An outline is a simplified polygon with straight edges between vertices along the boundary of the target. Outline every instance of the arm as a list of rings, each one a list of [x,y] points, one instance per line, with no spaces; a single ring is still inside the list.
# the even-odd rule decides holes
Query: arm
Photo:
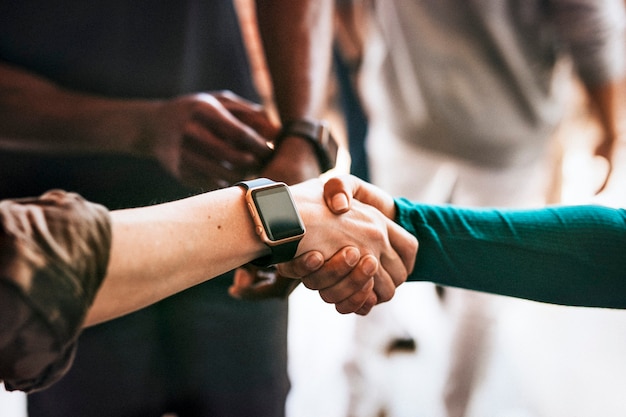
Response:
[[[305,118],[319,119],[323,113],[327,95],[327,86],[330,70],[333,29],[332,22],[334,5],[332,0],[257,0],[257,12],[259,27],[274,91],[274,97],[281,121],[284,123],[290,120]],[[312,146],[300,137],[286,137],[262,175],[291,184],[316,177],[321,173]]]
[[[0,130],[3,140],[11,139],[26,149],[34,147],[55,151],[65,150],[77,152],[98,150],[104,152],[117,152],[134,153],[140,137],[145,115],[154,104],[147,101],[122,101],[90,96],[67,90],[35,74],[18,67],[11,66],[0,62]]]
[[[244,191],[237,186],[155,206],[109,212],[104,207],[87,202],[76,194],[52,191],[39,198],[0,201],[0,309],[3,319],[0,325],[0,377],[10,389],[30,390],[43,388],[60,378],[70,365],[81,325],[92,325],[134,311],[266,254],[270,251],[257,236],[244,199]],[[404,281],[408,273],[407,267],[391,247],[390,241],[404,239],[409,247],[415,240],[398,226],[389,227],[389,220],[365,205],[354,204],[350,214],[341,216],[331,213],[324,202],[322,182],[315,180],[292,187],[299,211],[308,229],[298,248],[298,255],[315,249],[324,259],[348,246],[358,247],[350,258],[357,259],[360,253],[373,257],[390,271],[392,280]],[[380,271],[372,271],[364,281],[345,281],[328,291],[331,296],[367,298]]]
[[[27,391],[44,388],[59,379],[71,364],[77,338],[86,313],[104,277],[109,257],[111,234],[109,213],[104,207],[87,202],[75,194],[52,190],[39,198],[0,201],[0,347],[0,380],[4,379],[7,388]]]
[[[255,233],[243,196],[244,192],[238,186],[220,190],[160,205],[112,212],[113,232],[111,259],[106,279],[87,318],[87,324],[93,324],[140,308],[267,254],[268,250]],[[354,282],[346,281],[332,289],[333,301],[340,302],[377,280],[402,283],[411,269],[396,253],[392,246],[402,241],[405,247],[414,247],[414,239],[407,233],[367,206],[357,204],[349,216],[337,216],[330,212],[323,200],[323,188],[321,180],[313,180],[292,187],[293,196],[308,231],[298,247],[298,255],[315,249],[326,259],[348,246],[357,247],[360,254],[374,256],[384,267],[372,272],[366,279]],[[380,298],[391,298],[395,285],[386,285],[381,291]]]
[[[626,76],[626,51],[624,44],[626,17],[626,6],[622,0],[555,0],[550,3],[556,29],[572,57],[578,74],[584,85],[594,112],[601,128],[601,138],[595,149],[595,154],[606,158],[609,164],[609,171],[606,179],[598,191],[601,191],[606,186],[616,162],[614,156],[618,141],[624,138],[623,126],[620,126],[625,114],[624,101],[626,94],[625,84]]]
[[[577,306],[626,308],[626,281],[624,275],[626,260],[623,255],[626,248],[626,211],[598,206],[553,207],[531,210],[475,210],[450,207],[434,207],[411,203],[405,200],[397,200],[398,222],[420,238],[421,248],[416,261],[416,267],[409,280],[430,281],[440,284],[551,303]]]
[[[598,190],[598,193],[604,190],[612,176],[617,163],[616,150],[620,141],[625,141],[626,137],[624,131],[623,121],[626,114],[624,107],[624,100],[626,97],[626,80],[617,80],[599,86],[587,85],[587,91],[601,127],[601,135],[599,143],[596,146],[594,151],[595,155],[603,157],[608,161],[609,169],[605,180]]]
[[[224,186],[240,179],[252,172],[257,172],[269,157],[271,152],[267,145],[266,137],[273,137],[276,130],[262,108],[228,92],[186,95],[165,100],[123,99],[95,96],[65,89],[35,74],[0,62],[0,145],[58,153],[121,153],[157,159],[170,173],[188,185],[206,188]]]
[[[408,279],[414,281],[430,281],[438,284],[558,304],[597,307],[626,308],[626,282],[623,272],[626,268],[626,210],[596,206],[557,207],[529,210],[462,209],[449,206],[432,206],[413,203],[403,199],[396,200],[381,190],[354,177],[336,177],[327,182],[325,195],[329,205],[336,212],[345,212],[354,198],[378,208],[388,217],[393,219],[419,239],[420,247],[413,270]],[[287,276],[304,276],[303,283],[321,281],[320,275],[331,273],[325,266],[320,269],[308,268],[298,259],[281,267]],[[351,268],[337,261],[336,273],[342,277],[367,274],[358,268]]]

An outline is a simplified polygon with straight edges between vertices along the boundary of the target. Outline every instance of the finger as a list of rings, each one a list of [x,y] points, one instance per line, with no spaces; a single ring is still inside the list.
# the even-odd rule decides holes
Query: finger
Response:
[[[396,209],[394,200],[391,195],[372,184],[365,182],[355,177],[354,198],[365,204],[372,206],[384,214],[388,219],[395,220]]]
[[[346,299],[335,304],[335,307],[338,312],[342,314],[347,314],[366,310],[369,312],[371,308],[370,304],[372,298],[377,299],[373,292],[374,283],[373,279],[369,279],[360,290],[356,292]]]
[[[411,234],[403,228],[391,220],[387,220],[387,232],[390,244],[401,260],[405,269],[404,274],[407,275],[413,271],[419,244],[417,239]]]
[[[181,152],[194,153],[218,161],[226,161],[230,164],[241,168],[254,169],[259,169],[268,157],[271,151],[261,152],[255,150],[243,149],[236,146],[229,138],[222,136],[213,130],[209,130],[199,123],[191,123],[186,126],[181,146]]]
[[[226,107],[230,109],[234,109],[238,107],[243,109],[245,108],[254,110],[262,113],[264,107],[260,104],[249,100],[245,98],[238,95],[230,90],[222,90],[218,91],[214,91],[208,94],[216,99]]]
[[[277,268],[280,274],[285,277],[296,278],[301,278],[309,275],[316,271],[324,265],[324,258],[321,252],[315,251],[309,251],[297,257],[290,261],[276,265]]]
[[[342,175],[341,176],[331,177],[324,185],[324,199],[329,209],[336,214],[341,214],[347,212],[350,208],[355,189],[357,186],[354,179],[357,177]]]
[[[331,286],[320,290],[320,296],[326,303],[335,304],[348,299],[360,291],[367,282],[371,281],[373,277],[377,274],[379,265],[377,259],[372,255],[367,255],[360,260],[358,265],[344,277]]]
[[[235,148],[255,154],[261,155],[265,158],[269,157],[271,153],[271,149],[268,145],[268,140],[260,135],[252,128],[236,117],[218,101],[216,100],[205,106],[200,106],[193,117],[207,130],[212,132],[223,141],[227,142]]]
[[[605,190],[609,182],[610,177],[612,172],[612,165],[611,161],[608,161],[608,169],[606,174],[604,177],[602,182],[598,188],[595,193],[596,195],[600,193]]]
[[[246,300],[259,300],[271,298],[286,298],[296,287],[300,281],[284,278],[280,280],[270,280],[266,279],[255,282],[254,284],[242,291],[240,293],[238,298]]]
[[[343,175],[331,178],[325,183],[324,190],[324,197],[327,205],[334,213],[339,214],[346,212],[352,204],[351,202],[353,198],[358,200],[363,203],[374,207],[380,211],[387,217],[393,220],[395,217],[395,204],[392,196],[377,187],[358,178],[352,175]]]
[[[388,254],[386,253],[381,255],[381,268],[377,278],[379,283],[377,287],[377,294],[382,301],[387,301],[391,299],[397,287],[406,281],[408,274],[401,260],[397,254]]]
[[[300,281],[282,277],[278,275],[274,269],[255,269],[239,268],[235,270],[233,282],[228,291],[230,295],[238,299],[253,300],[272,298],[286,298],[296,287]]]
[[[247,172],[246,170],[236,170],[232,167],[224,164],[224,162],[219,162],[204,158],[198,155],[185,153],[181,155],[179,171],[180,177],[184,184],[205,190],[209,190],[226,187],[238,180],[245,177]]]
[[[374,276],[374,291],[377,297],[377,303],[381,303],[386,302],[392,299],[395,293],[396,286],[397,286],[383,265]]]
[[[356,314],[364,316],[368,314],[377,303],[378,305],[378,301],[377,297],[373,291],[372,291],[364,304],[355,312]]]
[[[235,270],[232,284],[228,290],[229,295],[235,298],[242,298],[243,295],[245,295],[246,289],[253,285],[256,278],[253,273],[243,268],[239,268]]]
[[[267,140],[273,139],[278,134],[279,130],[278,124],[273,122],[265,107],[259,104],[247,100],[229,91],[217,93],[216,98],[238,119],[255,130],[260,136]]]
[[[328,260],[324,264],[319,270],[302,277],[303,284],[308,288],[314,290],[321,290],[332,287],[337,284],[346,279],[360,260],[361,255],[358,249],[354,247],[346,247],[335,254]],[[335,298],[327,302],[335,303]],[[357,275],[356,279],[362,278]],[[343,298],[347,297],[347,294]]]

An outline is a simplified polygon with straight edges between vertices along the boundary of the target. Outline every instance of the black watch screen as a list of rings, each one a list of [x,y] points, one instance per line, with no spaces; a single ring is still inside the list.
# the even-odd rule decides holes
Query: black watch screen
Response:
[[[290,237],[302,235],[304,231],[299,215],[296,210],[289,193],[286,187],[273,187],[271,188],[263,188],[252,191],[252,198],[257,209],[257,212],[266,232],[268,239],[273,242],[279,241]]]

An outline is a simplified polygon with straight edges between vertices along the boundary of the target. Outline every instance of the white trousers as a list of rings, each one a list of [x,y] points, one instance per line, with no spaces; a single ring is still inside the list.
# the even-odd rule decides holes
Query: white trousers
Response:
[[[356,318],[351,355],[346,364],[350,393],[349,417],[373,417],[384,414],[389,417],[427,416],[432,417],[565,417],[626,416],[626,356],[622,353],[626,342],[626,314],[622,311],[563,307],[449,288],[440,296],[429,283],[406,283],[399,288],[393,300],[377,307],[368,316]],[[545,205],[553,176],[548,157],[528,166],[496,170],[476,166],[429,152],[402,141],[372,123],[368,145],[372,181],[394,195],[430,203],[451,203],[467,206],[527,207]],[[415,350],[389,348],[408,338],[415,342]]]

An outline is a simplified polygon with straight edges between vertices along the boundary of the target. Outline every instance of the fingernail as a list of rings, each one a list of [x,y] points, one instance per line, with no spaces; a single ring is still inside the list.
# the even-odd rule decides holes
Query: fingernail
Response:
[[[356,248],[350,247],[345,251],[344,256],[345,260],[348,265],[352,267],[352,266],[356,265],[360,257],[360,253]]]
[[[377,261],[373,258],[371,257],[367,257],[363,262],[362,266],[362,270],[366,275],[371,276],[376,272],[378,265]]]
[[[318,269],[323,265],[324,261],[323,257],[319,254],[315,253],[310,255],[306,258],[305,264],[308,270],[313,271],[314,271]]]
[[[332,202],[333,209],[336,211],[342,211],[348,209],[348,200],[345,194],[341,193],[337,193],[339,194],[334,195],[331,202]]]

